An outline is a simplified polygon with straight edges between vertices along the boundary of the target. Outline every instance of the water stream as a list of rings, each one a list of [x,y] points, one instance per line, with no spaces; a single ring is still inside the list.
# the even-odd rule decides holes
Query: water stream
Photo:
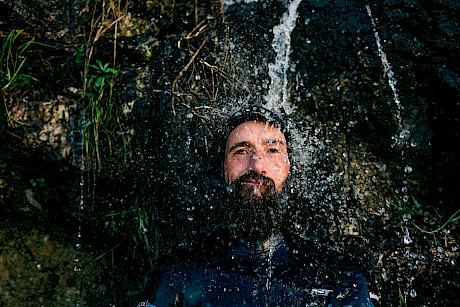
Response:
[[[386,75],[388,79],[388,82],[393,94],[393,99],[396,106],[396,118],[398,127],[398,131],[397,135],[393,136],[395,142],[391,145],[396,147],[400,150],[403,163],[405,163],[405,147],[410,141],[410,131],[403,127],[403,121],[401,113],[403,108],[400,101],[396,85],[397,84],[397,80],[389,62],[386,54],[382,46],[374,17],[373,17],[370,5],[366,5],[367,12],[371,22],[379,55]],[[407,164],[402,172],[403,184],[401,188],[401,199],[406,204],[409,200],[409,191],[407,185],[407,175],[411,172],[412,168]],[[408,222],[412,216],[408,213],[403,216],[403,222],[405,226],[403,237],[404,244],[409,244],[413,242],[409,235]]]
[[[374,17],[373,17],[370,5],[366,5],[367,12],[371,22],[378,50],[379,55],[386,75],[387,76],[389,85],[392,91],[393,95],[394,102],[396,106],[396,115],[399,127],[402,128],[402,124],[401,111],[402,108],[398,93],[396,88],[397,80],[389,62],[386,54],[382,46]]]
[[[378,2],[314,0],[220,0],[208,2],[192,1],[128,1],[112,22],[101,22],[100,38],[88,45],[81,34],[97,24],[90,12],[105,12],[105,1],[73,6],[75,1],[62,1],[55,5],[41,1],[43,8],[34,12],[35,5],[1,3],[5,20],[0,33],[35,25],[46,16],[47,26],[21,30],[18,39],[34,38],[39,43],[29,50],[21,74],[32,72],[31,83],[2,94],[8,113],[26,124],[5,128],[4,160],[0,161],[0,211],[6,213],[5,225],[23,232],[11,240],[7,227],[0,262],[0,306],[20,283],[28,285],[41,305],[53,305],[54,300],[75,298],[75,305],[90,303],[132,305],[134,299],[151,296],[151,284],[158,280],[159,266],[180,260],[177,255],[197,248],[200,238],[218,218],[226,185],[222,173],[222,133],[231,112],[257,105],[281,114],[290,133],[289,156],[292,168],[282,195],[288,214],[287,223],[295,234],[345,255],[355,257],[387,303],[406,305],[458,305],[458,299],[447,297],[458,292],[458,218],[459,128],[458,1],[382,1]],[[78,141],[74,132],[91,126],[92,118],[82,118],[82,63],[79,57],[91,53],[90,70],[99,81],[107,77],[97,64],[110,63],[118,73],[109,99],[97,94],[105,123],[99,143],[104,167],[93,173],[91,153],[85,153],[85,133]],[[270,294],[277,285],[275,245],[271,244],[254,286]],[[31,236],[13,224],[24,221],[44,234]],[[60,243],[67,243],[65,254],[58,253]],[[94,299],[86,299],[94,289]],[[91,52],[78,46],[91,46]],[[48,226],[54,237],[48,237]],[[175,111],[171,112],[173,96]]]
[[[265,97],[266,102],[265,107],[270,110],[274,110],[278,112],[282,109],[288,116],[295,110],[295,106],[292,106],[289,99],[290,95],[289,94],[290,88],[288,82],[288,71],[291,66],[290,57],[291,51],[291,34],[296,25],[296,20],[298,16],[297,10],[302,0],[294,0],[288,4],[287,10],[283,15],[280,24],[273,28],[273,32],[274,36],[272,46],[276,54],[275,63],[269,63],[269,75],[271,80],[269,88],[269,91]]]

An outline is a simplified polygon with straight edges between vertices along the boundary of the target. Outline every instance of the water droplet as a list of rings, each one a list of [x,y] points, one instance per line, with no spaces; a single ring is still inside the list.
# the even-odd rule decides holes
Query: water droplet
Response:
[[[407,227],[405,229],[405,234],[403,238],[403,243],[405,244],[409,244],[413,242],[409,235],[409,231]]]
[[[439,253],[444,253],[444,248],[440,246],[439,247],[438,245],[437,250]]]
[[[411,167],[407,165],[406,167],[405,165],[405,170],[404,168],[405,173],[411,173],[412,172],[412,168]]]
[[[416,291],[413,289],[410,291],[410,296],[413,298],[415,298],[417,295]]]
[[[406,222],[410,220],[411,218],[411,214],[409,213],[405,213],[407,214],[404,214],[403,218],[404,222]]]
[[[402,130],[399,135],[399,136],[401,139],[405,139],[409,137],[410,135],[410,131],[406,130]]]
[[[356,121],[349,121],[347,125],[350,127],[352,127],[358,122]]]

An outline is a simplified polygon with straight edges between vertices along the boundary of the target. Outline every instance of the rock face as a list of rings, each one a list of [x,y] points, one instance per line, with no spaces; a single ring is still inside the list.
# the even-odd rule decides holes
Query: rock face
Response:
[[[35,33],[45,39],[54,41],[60,44],[71,44],[78,41],[78,36],[81,35],[81,27],[87,20],[87,14],[90,9],[88,5],[83,2],[65,1],[53,0],[55,1],[29,0],[24,1],[2,0],[0,4],[2,7],[2,14],[6,13],[10,16],[16,19],[4,19],[7,23],[19,25],[26,25],[34,29]]]
[[[94,305],[102,302],[137,304],[155,281],[158,260],[173,259],[177,246],[190,246],[212,213],[213,203],[222,193],[221,130],[231,111],[256,103],[288,113],[288,125],[292,130],[291,222],[302,235],[314,237],[337,250],[357,257],[369,273],[369,278],[384,305],[456,305],[459,299],[450,294],[458,291],[458,219],[459,126],[460,110],[458,1],[382,1],[367,6],[360,1],[279,0],[261,1],[171,1],[82,1],[0,0],[0,37],[22,30],[13,50],[34,38],[35,42],[20,56],[27,59],[20,73],[31,76],[30,83],[2,90],[0,145],[0,305],[76,305]],[[85,251],[75,249],[75,236],[59,235],[64,228],[76,235],[82,228]],[[1,58],[2,87],[8,78],[5,57]],[[98,276],[103,276],[119,287],[103,284]],[[269,104],[271,94],[278,98]]]
[[[71,240],[63,236],[63,232],[56,229],[45,229],[29,223],[10,223],[3,221],[1,224],[0,237],[0,303],[4,306],[33,306],[37,304],[47,306],[72,306],[78,304],[87,306],[104,301],[106,286],[101,284],[98,276],[102,276],[101,268],[94,262],[94,258],[70,245]]]

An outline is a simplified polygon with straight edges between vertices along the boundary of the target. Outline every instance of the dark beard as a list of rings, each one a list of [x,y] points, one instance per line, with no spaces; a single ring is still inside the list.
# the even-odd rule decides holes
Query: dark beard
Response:
[[[228,200],[224,202],[222,209],[224,225],[231,237],[254,242],[267,240],[271,235],[279,232],[284,215],[284,211],[281,205],[279,194],[275,188],[274,180],[250,171],[233,182],[228,192]],[[243,184],[250,178],[261,181],[266,188],[263,194],[253,187]]]

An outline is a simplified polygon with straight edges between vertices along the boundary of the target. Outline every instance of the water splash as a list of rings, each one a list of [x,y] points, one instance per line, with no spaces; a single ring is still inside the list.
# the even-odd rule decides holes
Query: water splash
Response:
[[[271,82],[268,94],[264,98],[266,102],[265,107],[272,110],[279,111],[282,109],[289,115],[295,110],[295,107],[290,105],[289,100],[289,91],[287,76],[290,64],[291,44],[291,34],[296,24],[296,20],[298,15],[297,10],[299,5],[302,0],[293,0],[289,5],[287,10],[283,15],[281,19],[281,23],[273,28],[274,37],[272,42],[272,46],[276,53],[275,63],[269,64],[269,75],[271,79]]]
[[[381,44],[379,34],[377,30],[375,19],[373,17],[370,5],[366,5],[367,13],[370,18],[379,54],[386,76],[387,76],[389,85],[393,93],[393,99],[396,106],[396,114],[398,126],[398,134],[393,137],[394,141],[391,147],[398,146],[401,150],[401,157],[404,162],[406,159],[404,146],[405,148],[409,143],[411,147],[417,146],[412,142],[410,142],[411,132],[403,126],[401,112],[403,108],[401,104],[396,86],[397,82],[396,78]],[[408,203],[409,197],[406,177],[412,172],[412,167],[409,165],[405,165],[402,177],[404,186],[400,189],[403,193],[402,198],[403,202]],[[409,237],[409,233],[407,227],[406,228],[403,241],[406,245],[412,243],[412,239]]]
[[[258,2],[258,0],[225,0],[223,1],[224,9],[228,7],[229,6],[236,4],[242,3],[249,4],[254,2]]]
[[[410,137],[410,131],[403,127],[401,112],[403,108],[401,104],[396,86],[397,80],[385,53],[382,45],[381,44],[379,34],[377,30],[375,19],[373,17],[371,9],[369,5],[366,5],[367,13],[370,18],[378,50],[379,55],[386,75],[388,79],[388,82],[393,94],[393,99],[396,106],[396,114],[399,130],[399,134],[394,137],[395,141],[393,145],[403,146],[407,143]]]
[[[373,17],[371,9],[369,5],[366,5],[367,12],[370,18],[376,42],[378,48],[378,52],[381,59],[382,64],[384,68],[384,71],[388,79],[389,85],[393,93],[393,98],[396,105],[396,111],[399,127],[402,127],[401,110],[402,108],[396,86],[397,81],[393,71],[381,44],[375,21]]]
[[[80,296],[81,278],[80,274],[81,272],[80,253],[82,246],[82,229],[83,221],[82,216],[84,208],[85,202],[85,145],[85,137],[84,128],[86,125],[86,120],[83,115],[80,131],[81,139],[80,149],[74,149],[76,153],[80,150],[80,161],[74,161],[79,165],[80,171],[80,198],[78,206],[78,227],[77,236],[75,244],[75,252],[74,261],[75,263],[73,271],[76,276],[77,284],[77,288],[76,292],[77,296],[76,301],[76,306],[80,306],[80,302],[81,298]],[[78,144],[75,141],[74,144]]]
[[[408,226],[406,225],[405,227],[403,239],[403,243],[407,245],[412,243],[413,241],[410,237]]]

